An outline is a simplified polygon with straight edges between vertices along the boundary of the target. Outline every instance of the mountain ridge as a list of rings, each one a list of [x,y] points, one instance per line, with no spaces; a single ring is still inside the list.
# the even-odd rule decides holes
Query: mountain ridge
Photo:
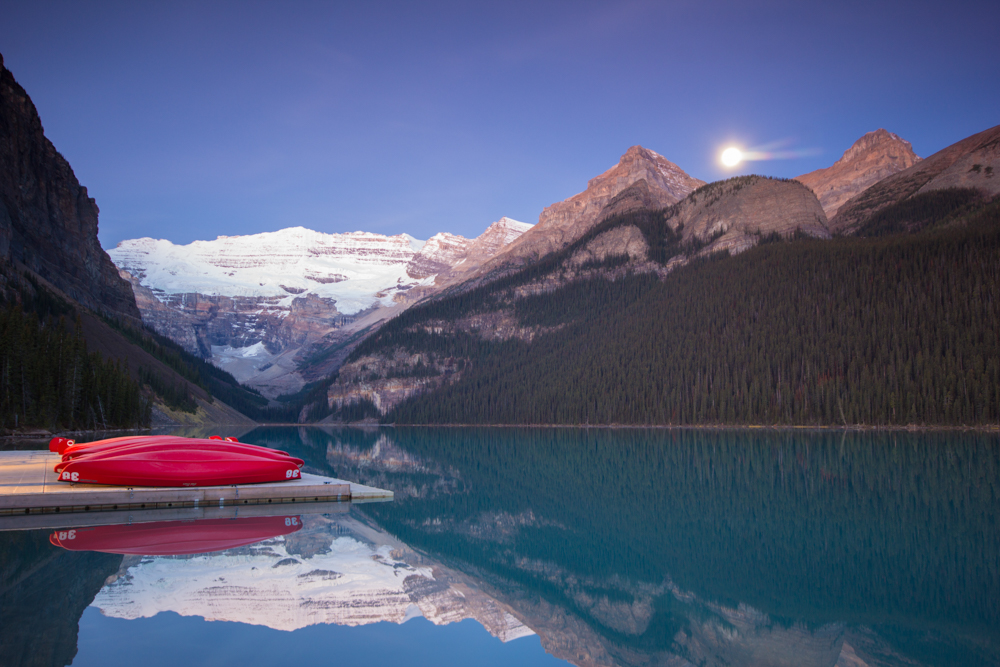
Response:
[[[831,166],[813,171],[794,178],[815,192],[828,218],[832,219],[842,205],[852,197],[885,178],[910,167],[921,160],[913,151],[910,143],[897,135],[880,128],[861,137]]]
[[[599,222],[605,206],[619,194],[640,180],[646,181],[647,192],[644,196],[649,207],[661,208],[676,203],[706,182],[690,176],[675,164],[654,151],[636,145],[629,148],[614,166],[588,181],[586,190],[545,208],[540,215],[538,224],[477,270],[470,278],[470,283],[474,285],[523,266],[570,244]]]
[[[965,138],[938,151],[932,155],[902,171],[888,177],[848,200],[831,220],[831,230],[840,233],[852,233],[866,220],[884,208],[912,197],[916,194],[951,188],[973,188],[988,196],[1000,195],[1000,176],[995,172],[1000,171],[1000,124]]]

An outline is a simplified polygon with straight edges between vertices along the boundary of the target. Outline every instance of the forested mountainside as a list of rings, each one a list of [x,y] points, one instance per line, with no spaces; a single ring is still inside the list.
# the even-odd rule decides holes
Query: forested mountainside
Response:
[[[620,424],[759,424],[974,425],[1000,422],[1000,202],[965,192],[930,193],[885,209],[864,230],[872,238],[809,239],[798,233],[789,242],[774,234],[737,256],[704,253],[705,238],[688,238],[670,226],[678,207],[657,211],[638,211],[606,220],[575,244],[510,277],[466,293],[444,298],[406,312],[356,348],[330,393],[333,404],[368,403],[372,415],[378,407],[388,423]],[[645,261],[613,250],[574,266],[573,258],[597,239],[631,228],[640,231],[648,247]],[[381,387],[409,387],[409,392],[376,391]]]
[[[143,328],[131,288],[97,242],[98,209],[65,160],[46,137],[34,105],[0,58],[0,341],[0,432],[37,427],[62,429],[131,428],[150,425],[154,412],[173,421],[198,420],[252,423],[247,417],[212,397],[212,393],[250,413],[268,415],[266,399],[243,387],[229,375],[184,352],[179,346]],[[280,418],[296,411],[282,408]]]
[[[87,349],[81,318],[67,302],[55,297],[24,276],[19,282],[18,299],[3,299],[4,292],[0,289],[0,432],[41,425],[78,429],[132,428],[150,425],[152,404],[148,394],[143,394],[138,383],[130,377],[127,367]]]

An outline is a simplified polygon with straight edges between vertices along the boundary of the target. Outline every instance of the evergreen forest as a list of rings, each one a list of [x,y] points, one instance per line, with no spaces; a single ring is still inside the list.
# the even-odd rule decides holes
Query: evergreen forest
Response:
[[[786,241],[769,237],[742,255],[699,258],[661,279],[644,272],[609,278],[597,274],[548,292],[510,300],[512,288],[556,271],[576,245],[519,273],[466,293],[454,294],[406,312],[359,346],[351,359],[394,347],[464,360],[467,364],[457,381],[401,404],[383,418],[390,423],[546,424],[921,425],[970,426],[1000,423],[1000,200],[985,204],[962,192],[945,192],[907,201],[884,211],[865,229],[869,238],[846,237],[825,241],[799,237]],[[510,309],[520,324],[541,331],[529,344],[518,339],[492,342],[467,331],[433,333],[426,324],[463,313]],[[590,236],[617,225],[637,224],[662,262],[682,251],[666,224],[668,212],[640,211],[604,221]]]
[[[26,300],[24,304],[12,301],[0,304],[0,430],[39,426],[77,430],[92,429],[138,428],[150,425],[152,403],[131,377],[127,368],[87,350],[78,320],[71,325],[72,310],[60,302],[43,298]]]

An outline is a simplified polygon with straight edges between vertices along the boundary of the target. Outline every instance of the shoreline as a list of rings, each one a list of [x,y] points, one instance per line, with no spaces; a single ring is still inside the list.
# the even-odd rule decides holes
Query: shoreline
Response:
[[[467,424],[459,423],[437,424],[411,424],[399,423],[383,424],[367,422],[337,423],[261,423],[251,428],[267,427],[393,428],[502,428],[565,429],[652,430],[785,431],[861,432],[971,432],[1000,434],[1000,424],[971,426],[918,425],[821,425],[699,424],[677,425],[587,424]],[[102,431],[50,431],[43,429],[0,434],[0,441],[27,440],[41,440],[58,436],[64,437],[79,434],[105,433],[110,434],[142,433],[154,430],[153,428],[140,429],[118,429]],[[237,425],[218,424],[204,425],[222,427]],[[161,425],[155,430],[164,430]]]

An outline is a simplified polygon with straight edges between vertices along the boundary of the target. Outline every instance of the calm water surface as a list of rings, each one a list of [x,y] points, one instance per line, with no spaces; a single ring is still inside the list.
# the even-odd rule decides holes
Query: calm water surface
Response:
[[[376,429],[258,428],[239,439],[280,448],[306,459],[306,470],[391,489],[396,500],[274,518],[290,528],[264,541],[210,554],[167,556],[120,555],[62,549],[49,543],[50,531],[0,532],[0,665],[243,665],[260,664],[475,665],[1000,665],[1000,437],[980,434],[897,434],[539,429]]]

